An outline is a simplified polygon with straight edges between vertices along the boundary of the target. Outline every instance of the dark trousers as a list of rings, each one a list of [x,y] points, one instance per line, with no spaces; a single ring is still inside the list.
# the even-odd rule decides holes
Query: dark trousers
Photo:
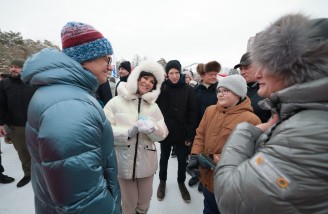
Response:
[[[217,206],[214,193],[211,192],[204,187],[203,186],[204,203],[204,207],[203,214],[220,214],[219,209],[218,211],[218,206]]]
[[[184,144],[176,144],[175,147],[175,152],[177,157],[178,163],[178,175],[177,179],[178,183],[184,183],[184,182],[186,178],[186,174],[187,158],[189,150],[187,146]],[[167,173],[168,161],[170,156],[172,144],[167,143],[163,142],[161,145],[160,163],[159,178],[162,182],[167,180]]]
[[[1,154],[1,150],[0,152],[0,173],[1,175],[4,171],[4,169],[2,165]]]
[[[31,157],[28,150],[26,143],[25,136],[25,127],[11,126],[11,131],[12,131],[11,135],[11,139],[15,149],[16,149],[17,152],[22,165],[22,168],[24,172],[24,176],[30,176],[31,172]]]

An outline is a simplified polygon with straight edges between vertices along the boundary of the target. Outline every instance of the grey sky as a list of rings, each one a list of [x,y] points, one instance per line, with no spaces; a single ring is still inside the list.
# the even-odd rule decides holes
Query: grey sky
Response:
[[[20,32],[24,38],[48,40],[61,47],[60,30],[69,21],[78,21],[90,24],[100,31],[112,43],[116,59],[132,60],[133,56],[137,54],[157,60],[162,57],[167,60],[176,59],[180,60],[183,66],[196,62],[206,62],[216,60],[226,67],[232,67],[239,62],[241,56],[246,50],[248,39],[266,27],[282,15],[289,13],[302,12],[314,18],[328,16],[328,0],[273,0],[269,1],[261,0],[184,0],[92,0],[58,0],[54,1],[44,0],[0,0],[0,31],[9,31]]]

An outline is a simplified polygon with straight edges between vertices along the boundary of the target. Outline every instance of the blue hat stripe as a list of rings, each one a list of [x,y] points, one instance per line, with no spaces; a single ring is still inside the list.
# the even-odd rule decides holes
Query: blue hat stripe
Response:
[[[64,49],[63,50],[64,53],[74,59],[80,63],[90,60],[94,59],[108,55],[112,55],[113,51],[112,47],[110,43],[106,38],[102,38],[97,40],[86,43],[68,48]]]

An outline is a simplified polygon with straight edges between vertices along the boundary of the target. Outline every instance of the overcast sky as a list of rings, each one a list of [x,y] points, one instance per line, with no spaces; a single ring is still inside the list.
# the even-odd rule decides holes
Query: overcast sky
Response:
[[[328,0],[197,0],[94,0],[0,0],[0,31],[7,31],[20,32],[25,39],[42,40],[48,40],[61,47],[60,30],[69,21],[77,21],[87,23],[93,26],[103,34],[112,44],[116,59],[132,60],[133,56],[137,54],[156,60],[163,57],[166,61],[174,59],[179,59],[183,66],[196,62],[206,62],[216,60],[226,67],[232,67],[239,62],[241,56],[246,50],[248,39],[266,27],[282,15],[289,13],[301,12],[313,18],[328,17]]]

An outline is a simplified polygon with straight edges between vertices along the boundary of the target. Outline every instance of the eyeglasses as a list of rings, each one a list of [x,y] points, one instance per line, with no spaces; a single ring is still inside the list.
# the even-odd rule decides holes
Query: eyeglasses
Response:
[[[231,91],[227,89],[225,89],[219,90],[218,88],[217,93],[219,96],[221,94],[225,96],[226,95]]]
[[[109,66],[112,62],[112,58],[108,56],[104,56],[107,58],[108,64]]]

